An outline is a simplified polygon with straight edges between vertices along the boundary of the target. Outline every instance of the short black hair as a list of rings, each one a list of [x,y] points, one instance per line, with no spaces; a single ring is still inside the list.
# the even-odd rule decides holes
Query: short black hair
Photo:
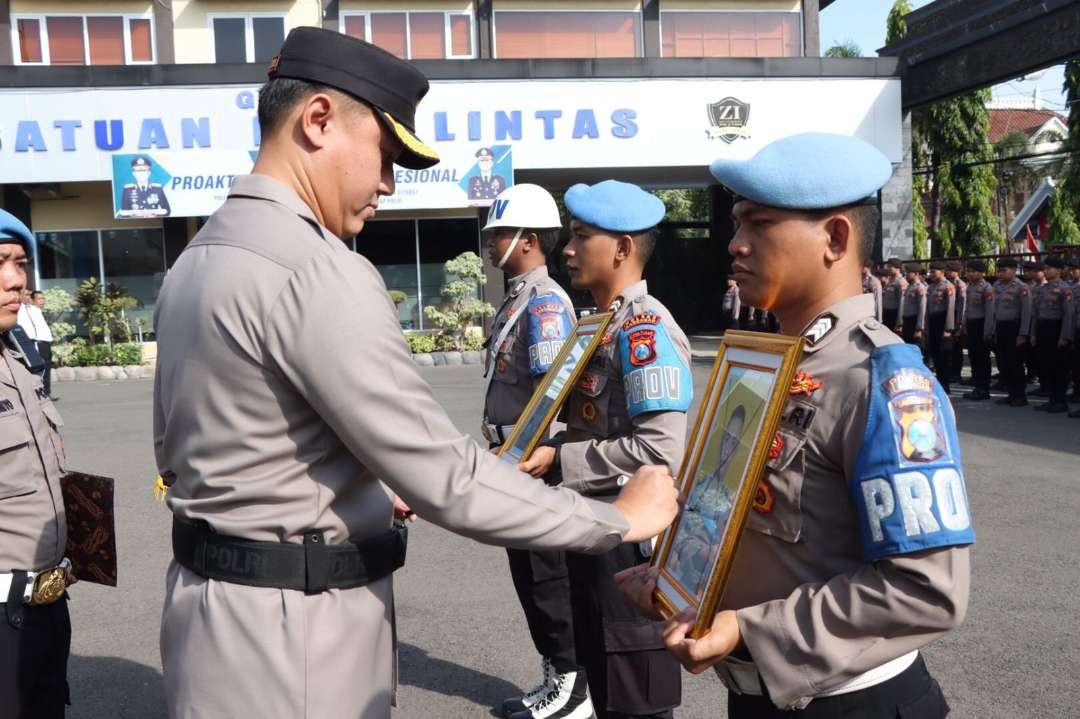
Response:
[[[551,255],[559,241],[561,228],[547,229],[528,229],[523,233],[526,235],[535,234],[538,239],[538,245],[542,254],[546,257]]]
[[[659,233],[655,227],[641,232],[631,235],[637,252],[640,256],[642,268],[645,266],[651,257],[655,248]]]
[[[31,298],[35,298],[40,295],[44,297],[44,292],[40,290],[35,290],[31,291]]]
[[[260,90],[257,113],[262,135],[269,135],[276,131],[285,117],[298,103],[307,99],[317,93],[331,93],[350,100],[360,107],[368,107],[365,103],[339,90],[328,86],[292,78],[276,77],[267,81]]]
[[[821,220],[830,216],[842,214],[848,217],[859,239],[858,250],[860,260],[866,263],[870,263],[877,234],[880,224],[880,212],[876,204],[856,204],[842,207],[811,211],[807,213],[816,220]]]

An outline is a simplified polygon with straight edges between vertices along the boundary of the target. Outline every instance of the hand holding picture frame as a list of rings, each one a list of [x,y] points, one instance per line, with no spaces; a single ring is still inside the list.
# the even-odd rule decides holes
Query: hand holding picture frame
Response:
[[[600,343],[613,316],[611,312],[586,315],[579,320],[540,384],[519,417],[510,435],[499,450],[499,456],[516,464],[526,460],[545,437],[548,429]]]
[[[803,348],[803,338],[753,332],[729,331],[724,335],[678,477],[687,502],[671,526],[662,535],[651,563],[660,569],[654,599],[662,614],[669,618],[691,607],[699,613],[689,636],[698,638],[706,634],[719,606],[742,532],[766,465],[772,439],[776,433]]]

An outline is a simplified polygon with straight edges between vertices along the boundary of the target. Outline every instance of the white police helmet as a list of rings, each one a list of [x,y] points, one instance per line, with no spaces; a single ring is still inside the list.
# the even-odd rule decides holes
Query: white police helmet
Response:
[[[561,228],[562,223],[557,204],[549,192],[535,184],[524,183],[514,185],[501,192],[494,200],[489,210],[488,220],[483,229],[487,230],[505,227],[535,229],[533,230]]]

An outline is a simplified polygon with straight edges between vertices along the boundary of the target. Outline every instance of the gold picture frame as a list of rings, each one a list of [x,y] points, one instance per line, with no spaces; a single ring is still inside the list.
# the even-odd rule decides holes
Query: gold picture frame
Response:
[[[660,537],[651,563],[659,570],[654,598],[661,613],[669,618],[693,606],[699,614],[689,636],[697,639],[707,633],[720,603],[738,545],[751,509],[802,353],[804,338],[752,332],[728,331],[722,340],[690,438],[678,479],[686,501],[677,518]]]
[[[614,313],[604,312],[585,316],[578,320],[548,371],[523,410],[510,434],[499,450],[498,455],[516,464],[527,459],[543,439],[555,417],[601,342]]]

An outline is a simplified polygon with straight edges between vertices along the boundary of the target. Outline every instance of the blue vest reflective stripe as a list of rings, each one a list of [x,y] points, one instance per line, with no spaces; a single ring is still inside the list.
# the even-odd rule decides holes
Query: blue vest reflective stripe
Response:
[[[871,355],[870,402],[867,425],[849,489],[859,520],[866,561],[942,547],[972,544],[975,540],[963,476],[959,444],[952,407],[944,391],[922,361],[920,350],[911,344],[897,344],[875,348]]]

